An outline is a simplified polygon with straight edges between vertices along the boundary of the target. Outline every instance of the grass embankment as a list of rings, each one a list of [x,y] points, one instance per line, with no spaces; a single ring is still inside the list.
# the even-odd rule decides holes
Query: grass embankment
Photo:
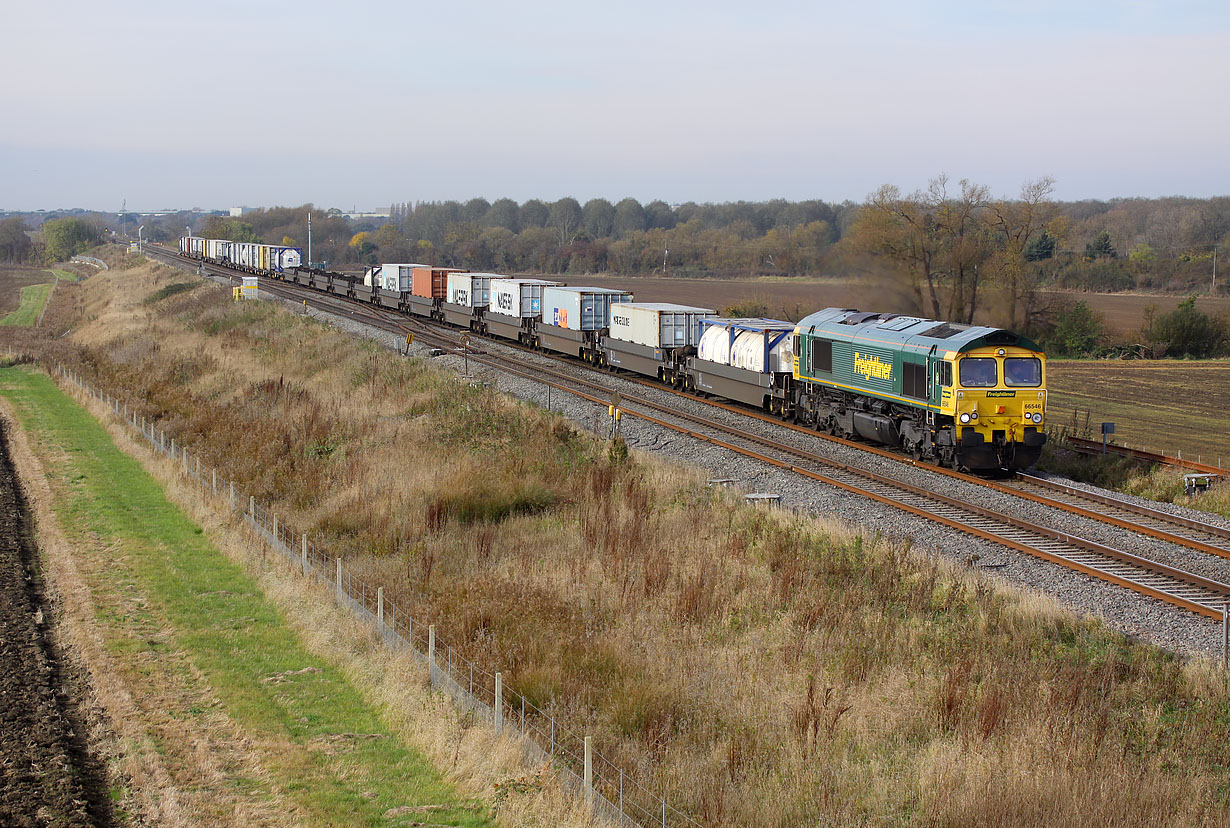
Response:
[[[212,545],[133,458],[121,452],[95,419],[60,391],[44,374],[21,368],[0,368],[0,394],[11,402],[47,467],[58,521],[84,569],[96,610],[96,621],[115,664],[150,719],[148,735],[178,777],[197,824],[230,824],[236,812],[249,813],[253,824],[340,825],[399,825],[431,814],[429,821],[472,826],[488,824],[482,809],[458,798],[419,754],[394,737],[337,668],[307,651],[250,577]],[[200,753],[216,754],[208,771],[202,768]]]
[[[21,299],[17,309],[0,318],[0,325],[7,326],[29,326],[35,324],[46,303],[51,292],[54,282],[49,282],[42,284],[28,285],[20,288]],[[78,275],[64,270],[52,269],[44,272],[49,273],[57,280],[72,282],[78,281]]]
[[[812,824],[981,825],[1220,825],[1230,819],[1225,743],[1230,735],[1230,707],[1218,681],[1166,654],[924,558],[900,545],[853,535],[839,525],[749,510],[705,486],[702,475],[645,458],[613,463],[602,443],[548,414],[264,303],[232,303],[228,293],[211,287],[142,303],[184,276],[165,267],[103,272],[77,288],[57,326],[74,328],[74,345],[56,353],[104,388],[133,390],[132,402],[194,451],[223,460],[223,472],[332,549],[467,656],[505,672],[507,682],[594,739],[599,750],[711,827]]]

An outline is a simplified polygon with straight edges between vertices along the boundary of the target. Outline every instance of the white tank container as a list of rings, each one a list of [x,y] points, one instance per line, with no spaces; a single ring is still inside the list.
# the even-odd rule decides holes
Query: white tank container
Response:
[[[705,325],[698,344],[698,357],[702,360],[724,365],[731,365],[731,351],[732,353],[730,331],[725,327]],[[741,335],[746,332],[737,332],[736,342]]]
[[[489,284],[489,312],[512,317],[541,317],[543,289],[549,286],[558,286],[558,282],[533,279],[492,278]]]
[[[759,373],[770,373],[791,372],[793,356],[793,334],[788,333],[769,351],[769,366],[765,366],[765,332],[744,331],[736,340],[731,350],[731,366],[738,368]],[[775,332],[769,332],[771,338],[775,336]]]
[[[710,309],[666,303],[616,303],[611,305],[611,319],[610,334],[612,338],[653,348],[664,347],[680,347],[697,344],[700,336],[698,319],[716,316],[716,312]]]

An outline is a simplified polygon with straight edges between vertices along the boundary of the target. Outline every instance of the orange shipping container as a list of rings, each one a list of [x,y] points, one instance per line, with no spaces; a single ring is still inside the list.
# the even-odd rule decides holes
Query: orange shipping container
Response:
[[[442,299],[447,298],[447,274],[457,272],[468,272],[464,269],[439,267],[415,266],[412,272],[412,282],[411,291],[412,295],[423,298]]]

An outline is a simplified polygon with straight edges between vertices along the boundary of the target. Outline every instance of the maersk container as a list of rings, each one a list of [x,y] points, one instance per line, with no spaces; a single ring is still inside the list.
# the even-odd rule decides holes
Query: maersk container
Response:
[[[391,263],[381,265],[374,269],[372,274],[375,285],[380,288],[392,292],[405,292],[411,290],[413,268],[421,266],[413,263]]]
[[[545,287],[543,293],[542,318],[545,323],[575,331],[596,331],[610,326],[610,308],[613,303],[632,302],[632,293],[601,287]]]
[[[411,289],[411,294],[420,298],[437,299],[447,299],[447,276],[453,272],[463,272],[463,269],[420,265],[414,265],[413,270],[413,279]]]
[[[489,284],[490,295],[488,308],[490,312],[506,316],[521,317],[542,317],[543,288],[560,285],[556,282],[534,279],[520,279],[492,278]]]
[[[613,303],[611,307],[610,334],[612,338],[653,348],[672,348],[697,345],[700,337],[699,319],[716,317],[716,312],[710,309],[667,303]]]
[[[451,272],[447,274],[447,294],[446,301],[451,304],[466,307],[488,308],[489,303],[490,283],[492,279],[504,278],[497,274],[487,273]]]

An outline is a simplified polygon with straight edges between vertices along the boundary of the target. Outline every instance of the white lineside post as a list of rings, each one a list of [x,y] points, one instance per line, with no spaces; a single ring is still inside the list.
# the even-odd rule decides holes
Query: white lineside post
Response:
[[[338,557],[336,560],[336,593],[339,604],[342,600],[343,593],[342,580],[342,558]]]
[[[216,497],[217,493],[217,472],[216,468],[211,468],[211,486],[213,495]]]
[[[301,563],[303,575],[306,577],[308,573],[308,534],[305,532],[302,536],[302,540]]]
[[[177,452],[174,438],[172,438],[170,442],[170,456],[173,460],[175,457]],[[163,433],[165,439],[165,429]],[[165,451],[165,445],[164,448]]]
[[[592,778],[593,774],[592,759],[592,736],[584,736],[584,780],[585,800],[587,808],[592,808],[593,804],[593,791]]]
[[[382,633],[384,632],[385,623],[384,618],[384,604],[383,587],[377,587],[377,619],[379,627]]]
[[[230,509],[233,511],[235,507],[235,496],[234,485],[233,481],[229,481],[229,497]]]
[[[495,673],[495,688],[494,705],[495,727],[497,733],[502,732],[503,724],[503,714],[502,693],[503,687],[502,672]]]
[[[201,479],[201,461],[199,455],[195,459],[196,478]]]
[[[254,495],[250,495],[249,512],[249,516],[254,527],[256,525],[255,516],[255,500]]]
[[[434,625],[429,625],[428,634],[428,650],[427,654],[428,658],[429,680],[430,680],[434,671],[435,661],[435,629]],[[498,684],[498,676],[497,678],[497,686]]]
[[[276,546],[279,542],[279,533],[278,520],[275,514],[271,514],[272,526],[272,538],[271,547],[276,548]]]

